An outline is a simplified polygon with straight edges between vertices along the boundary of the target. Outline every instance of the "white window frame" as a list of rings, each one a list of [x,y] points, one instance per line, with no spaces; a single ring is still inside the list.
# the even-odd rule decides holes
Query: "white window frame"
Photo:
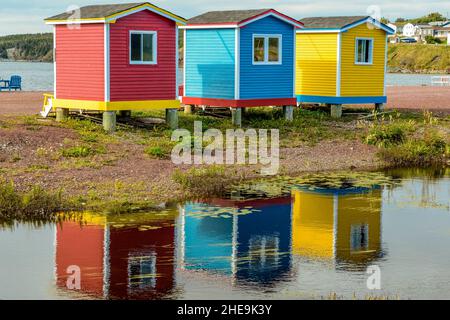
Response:
[[[252,64],[255,65],[281,65],[282,63],[282,52],[283,54],[282,46],[282,35],[280,34],[253,34],[252,41]],[[279,61],[269,61],[269,38],[278,38],[279,44]],[[264,61],[255,61],[255,48],[254,44],[255,42],[255,38],[264,38]]]
[[[157,32],[155,31],[146,31],[134,30],[130,30],[129,33],[129,63],[132,65],[156,65],[157,63],[157,52],[158,54],[157,45],[158,41],[157,40]],[[143,35],[146,34],[152,34],[153,36],[153,43],[152,47],[153,51],[153,61],[133,61],[132,58],[131,48],[132,44],[131,38],[133,34],[138,34],[142,35],[141,38],[141,58],[142,60],[144,56],[143,51]]]
[[[373,56],[374,44],[374,40],[373,38],[369,38],[357,37],[355,40],[355,58],[354,60],[356,65],[372,65],[373,63]],[[369,61],[370,62],[359,62],[358,59],[358,41],[361,40],[366,40],[370,41]]]

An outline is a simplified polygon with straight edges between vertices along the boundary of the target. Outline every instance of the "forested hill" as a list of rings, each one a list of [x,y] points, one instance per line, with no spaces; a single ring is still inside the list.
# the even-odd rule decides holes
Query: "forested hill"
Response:
[[[42,33],[40,34],[27,34],[3,36],[0,37],[0,59],[35,61],[39,61],[52,62],[53,58],[53,54],[52,50],[53,44],[53,33]]]

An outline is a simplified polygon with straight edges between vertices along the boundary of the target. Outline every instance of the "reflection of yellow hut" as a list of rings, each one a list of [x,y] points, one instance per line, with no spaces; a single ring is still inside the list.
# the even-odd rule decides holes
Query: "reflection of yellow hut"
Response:
[[[373,259],[381,253],[381,190],[374,189],[363,193],[335,192],[316,192],[297,190],[293,192],[294,202],[292,214],[292,240],[293,254],[321,260],[343,260],[353,262],[363,262]]]

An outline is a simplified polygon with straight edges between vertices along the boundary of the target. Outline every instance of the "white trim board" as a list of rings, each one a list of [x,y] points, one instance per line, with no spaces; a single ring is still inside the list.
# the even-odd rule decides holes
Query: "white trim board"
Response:
[[[54,85],[54,97],[56,100],[57,96],[57,70],[56,51],[56,37],[57,33],[56,26],[53,26],[53,59]]]
[[[187,91],[186,78],[186,56],[187,49],[186,51],[187,45],[187,30],[184,30],[183,33],[184,40],[183,47],[183,87],[183,96],[186,96]]]
[[[235,32],[235,100],[239,100],[240,98],[240,29],[236,27]]]
[[[105,85],[104,92],[104,101],[109,102],[110,100],[110,25],[108,24],[104,24],[104,87]]]
[[[342,58],[341,60],[342,54],[342,35],[343,34],[339,33],[337,35],[337,61],[336,80],[336,96],[339,97],[341,96],[341,68]]]
[[[217,25],[211,24],[206,24],[202,25],[199,25],[183,26],[178,27],[181,29],[231,29],[238,28],[238,25],[236,24],[215,24]]]
[[[176,71],[175,78],[175,99],[177,99],[179,95],[178,89],[179,89],[178,77],[179,71],[178,73],[179,57],[179,33],[178,26],[176,26],[175,39],[175,73]]]

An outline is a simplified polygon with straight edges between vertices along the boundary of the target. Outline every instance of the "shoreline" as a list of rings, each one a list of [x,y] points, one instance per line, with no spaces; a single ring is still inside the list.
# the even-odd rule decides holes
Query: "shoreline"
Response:
[[[450,75],[450,73],[448,70],[428,71],[424,70],[420,71],[413,71],[405,69],[389,69],[390,67],[388,66],[387,74],[395,74],[416,75]],[[21,63],[42,63],[51,64],[55,63],[53,61],[33,60],[22,60],[4,59],[0,59],[0,62]],[[182,64],[179,65],[182,66]]]

